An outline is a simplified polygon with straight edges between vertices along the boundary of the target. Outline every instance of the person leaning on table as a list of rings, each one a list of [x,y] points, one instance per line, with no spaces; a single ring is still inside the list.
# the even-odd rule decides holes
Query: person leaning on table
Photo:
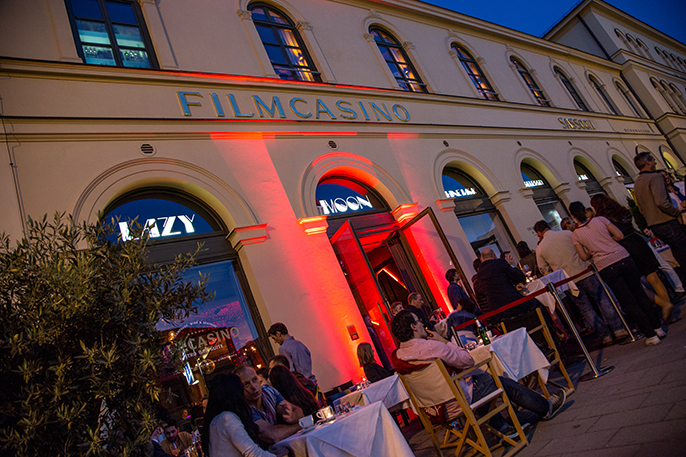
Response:
[[[258,437],[258,426],[253,422],[251,408],[245,398],[243,382],[236,374],[221,374],[214,377],[210,384],[208,404],[204,419],[206,426],[202,436],[202,445],[204,453],[210,457],[282,457],[290,454],[287,448],[279,446],[274,449],[275,453],[268,452],[261,447],[267,447]]]

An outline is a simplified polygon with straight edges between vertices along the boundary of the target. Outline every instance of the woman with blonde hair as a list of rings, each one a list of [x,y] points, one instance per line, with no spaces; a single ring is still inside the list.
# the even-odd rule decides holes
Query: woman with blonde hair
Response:
[[[375,362],[373,347],[368,343],[362,343],[358,345],[357,354],[360,365],[364,370],[366,378],[372,383],[388,377],[392,376],[393,372],[384,368]]]

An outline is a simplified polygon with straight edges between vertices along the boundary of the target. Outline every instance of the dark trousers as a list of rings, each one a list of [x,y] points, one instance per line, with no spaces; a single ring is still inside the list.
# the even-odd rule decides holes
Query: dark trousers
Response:
[[[504,389],[505,393],[513,404],[522,408],[522,411],[517,412],[518,419],[522,425],[526,422],[533,423],[546,416],[549,412],[550,406],[550,402],[539,394],[508,378],[503,377],[499,377]],[[484,397],[495,390],[496,386],[491,376],[487,374],[477,374],[473,376],[473,386],[472,401],[474,402]],[[497,430],[501,430],[506,424],[505,420],[500,414],[496,414],[488,423]],[[489,403],[487,403],[476,410],[479,415],[486,415],[489,409]]]
[[[645,337],[652,337],[656,335],[654,330],[661,327],[659,316],[652,303],[645,293],[641,285],[640,276],[632,259],[628,257],[600,270],[600,274],[603,280],[612,290],[623,308],[628,315],[636,324]]]
[[[669,222],[656,225],[650,227],[654,235],[670,246],[673,255],[675,259],[680,265],[682,269],[686,269],[686,228],[675,220]]]

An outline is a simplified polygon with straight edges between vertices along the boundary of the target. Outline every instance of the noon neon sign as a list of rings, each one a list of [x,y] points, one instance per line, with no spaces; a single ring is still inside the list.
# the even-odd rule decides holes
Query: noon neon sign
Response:
[[[321,214],[327,215],[374,209],[374,207],[368,197],[356,196],[349,196],[345,198],[338,197],[333,199],[325,200],[319,200],[319,206]]]
[[[186,215],[170,216],[147,219],[144,225],[144,230],[150,238],[162,238],[194,233],[195,229],[193,225],[195,214],[190,216]],[[123,242],[132,239],[128,222],[119,222],[119,228]]]
[[[336,120],[340,119],[348,121],[410,122],[410,113],[402,104],[387,105],[382,102],[373,102],[351,101],[340,99],[333,102],[327,102],[318,98],[312,101],[297,96],[284,101],[278,96],[273,96],[269,99],[255,95],[251,95],[251,102],[239,101],[234,94],[228,93],[221,97],[216,93],[210,93],[207,98],[198,92],[177,91],[177,96],[184,116],[192,117],[191,107],[202,107],[203,103],[213,107],[216,117],[220,118],[249,119],[284,119],[295,118],[311,120]]]

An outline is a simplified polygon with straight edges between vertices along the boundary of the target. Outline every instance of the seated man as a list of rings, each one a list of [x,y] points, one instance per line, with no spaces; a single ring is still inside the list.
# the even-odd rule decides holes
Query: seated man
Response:
[[[417,316],[408,310],[403,310],[391,321],[391,330],[400,343],[399,347],[392,354],[393,366],[399,374],[406,374],[423,368],[439,357],[448,368],[458,372],[474,366],[474,362],[468,351],[432,332],[428,333]],[[562,388],[548,399],[508,378],[499,377],[505,391],[512,403],[533,413],[523,414],[519,417],[521,423],[536,421],[542,419],[548,420],[555,416],[566,400],[566,393]],[[496,389],[492,376],[481,372],[476,372],[471,376],[460,383],[470,404],[477,401]],[[439,422],[450,422],[457,416],[459,408],[456,399],[444,403],[442,408],[433,408],[434,411],[441,411],[442,417],[433,417],[432,419]],[[501,415],[497,414],[490,421],[491,427],[511,436],[515,430],[506,423]],[[490,406],[487,404],[476,410],[480,414],[486,414]],[[426,412],[431,416],[430,411]]]
[[[192,436],[189,432],[181,431],[180,432],[176,421],[170,418],[164,428],[165,439],[160,444],[160,446],[165,453],[174,455],[181,454],[189,447],[193,444]]]
[[[264,442],[271,445],[292,435],[300,429],[298,422],[303,416],[302,410],[285,400],[277,390],[268,385],[261,385],[254,368],[248,365],[240,365],[234,369],[234,373],[238,375],[243,383],[246,400],[252,409],[253,420],[259,429],[258,436]]]

